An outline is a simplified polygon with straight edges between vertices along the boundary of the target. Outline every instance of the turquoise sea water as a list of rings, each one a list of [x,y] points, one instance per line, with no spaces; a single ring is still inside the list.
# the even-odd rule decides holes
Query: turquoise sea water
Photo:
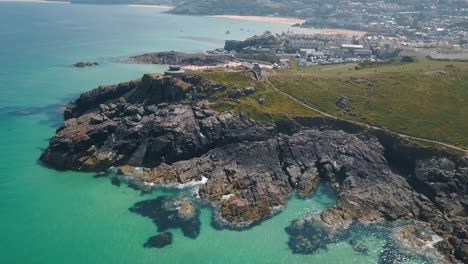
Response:
[[[335,199],[323,186],[308,200],[292,199],[284,211],[250,230],[241,232],[213,229],[210,225],[210,211],[203,208],[201,216],[201,235],[195,240],[183,237],[180,231],[174,230],[174,243],[163,249],[146,249],[142,246],[147,238],[156,234],[156,228],[150,220],[129,212],[129,208],[136,202],[161,195],[160,191],[145,195],[126,187],[114,187],[107,178],[94,178],[92,174],[55,171],[42,166],[36,161],[60,122],[59,107],[82,92],[103,84],[110,84],[140,77],[144,72],[162,72],[162,66],[113,63],[112,58],[131,55],[147,51],[179,50],[184,51],[204,50],[222,46],[226,30],[232,31],[229,37],[239,39],[268,30],[276,32],[286,30],[286,26],[214,18],[174,16],[160,13],[162,9],[111,6],[23,3],[0,3],[0,244],[0,263],[234,263],[376,263],[384,241],[372,235],[364,236],[370,255],[361,255],[354,252],[345,240],[313,255],[293,255],[287,246],[288,237],[283,229],[295,218],[333,206]],[[67,66],[78,61],[98,61],[101,66],[79,69]]]

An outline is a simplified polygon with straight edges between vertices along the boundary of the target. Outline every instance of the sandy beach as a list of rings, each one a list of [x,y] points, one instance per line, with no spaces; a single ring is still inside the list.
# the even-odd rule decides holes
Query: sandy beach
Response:
[[[277,17],[272,17],[252,16],[248,16],[228,15],[216,15],[210,17],[221,18],[232,19],[241,20],[256,21],[261,22],[265,22],[279,24],[291,25],[304,23],[306,21],[302,19],[293,18]]]
[[[264,22],[278,24],[289,25],[291,26],[297,24],[301,24],[305,22],[305,20],[296,18],[274,17],[250,16],[226,15],[218,15],[216,16],[212,16],[210,17],[220,18],[242,20],[255,21],[260,22]],[[338,34],[350,36],[364,36],[367,32],[360,31],[341,29],[316,28],[290,27],[288,31],[300,34],[317,34],[336,35]]]

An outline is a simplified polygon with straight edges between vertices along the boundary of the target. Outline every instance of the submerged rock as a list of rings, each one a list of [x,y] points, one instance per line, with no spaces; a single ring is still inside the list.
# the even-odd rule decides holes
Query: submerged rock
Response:
[[[111,184],[115,186],[120,187],[121,183],[121,180],[117,177],[112,177],[111,180]]]
[[[338,238],[337,234],[314,218],[308,218],[293,221],[291,225],[286,228],[286,232],[290,235],[290,240],[289,238],[288,244],[294,253],[306,254],[310,254],[315,252],[320,249],[327,249],[327,245],[337,242]]]
[[[162,248],[171,244],[172,242],[173,235],[169,232],[164,232],[166,233],[161,234],[151,237],[144,243],[144,247],[149,248]]]
[[[362,240],[354,239],[353,238],[348,241],[354,251],[360,254],[368,255],[369,253],[369,251],[367,247]]]
[[[147,200],[135,203],[132,208],[129,209],[130,211],[151,219],[158,226],[158,232],[163,232],[169,229],[180,228],[185,236],[195,239],[199,235],[200,231],[201,223],[199,219],[199,210],[188,200],[181,198],[166,196],[162,196],[155,199]]]
[[[100,65],[96,62],[78,62],[72,65],[75,67],[81,67],[79,68],[86,67],[95,66]]]

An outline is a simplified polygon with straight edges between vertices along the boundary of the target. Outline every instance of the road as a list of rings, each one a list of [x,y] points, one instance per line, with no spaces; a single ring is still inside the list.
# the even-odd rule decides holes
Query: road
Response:
[[[355,121],[345,120],[333,115],[326,113],[307,104],[303,102],[291,95],[279,89],[270,82],[268,78],[265,78],[266,83],[272,87],[276,91],[286,96],[292,100],[305,107],[309,109],[319,113],[324,116],[334,119],[341,120],[349,122],[368,128],[376,130],[384,131],[396,134],[403,138],[415,140],[423,142],[435,144],[459,151],[465,152],[468,156],[468,150],[463,148],[458,147],[450,144],[438,141],[421,138],[403,134],[386,129]]]

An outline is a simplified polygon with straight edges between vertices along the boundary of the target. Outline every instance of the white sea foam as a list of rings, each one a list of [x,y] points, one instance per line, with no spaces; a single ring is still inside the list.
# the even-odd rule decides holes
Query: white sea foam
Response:
[[[227,200],[234,196],[236,194],[226,194],[228,195],[223,195],[222,198],[222,200]]]
[[[177,183],[175,187],[181,189],[189,188],[194,187],[200,186],[206,184],[208,180],[209,179],[203,176],[202,176],[201,180],[197,181],[191,181],[183,184]]]

